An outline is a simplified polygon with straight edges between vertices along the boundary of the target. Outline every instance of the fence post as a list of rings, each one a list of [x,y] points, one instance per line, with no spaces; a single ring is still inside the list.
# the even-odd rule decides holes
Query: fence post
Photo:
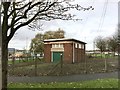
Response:
[[[107,58],[108,52],[105,52],[105,68],[104,66],[105,72],[107,72]]]
[[[85,72],[87,75],[87,56],[85,54]]]
[[[63,71],[63,69],[62,71],[63,67],[63,54],[60,54],[61,58],[61,75]]]
[[[37,76],[37,54],[35,54],[35,76]]]
[[[105,73],[107,70],[107,62],[105,57]]]
[[[14,74],[15,61],[15,56],[12,56],[12,68]]]

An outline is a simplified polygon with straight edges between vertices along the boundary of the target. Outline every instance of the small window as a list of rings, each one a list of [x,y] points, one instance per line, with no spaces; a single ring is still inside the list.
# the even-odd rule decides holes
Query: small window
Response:
[[[55,44],[52,44],[52,48],[55,48]]]
[[[79,48],[81,48],[81,44],[79,44]]]
[[[77,48],[77,42],[75,45],[75,48]]]
[[[52,44],[52,48],[63,48],[63,44]]]
[[[63,48],[63,44],[60,44],[60,48]]]
[[[57,46],[56,43],[54,48],[58,47]]]
[[[57,45],[54,47],[59,48],[59,44],[55,44]]]

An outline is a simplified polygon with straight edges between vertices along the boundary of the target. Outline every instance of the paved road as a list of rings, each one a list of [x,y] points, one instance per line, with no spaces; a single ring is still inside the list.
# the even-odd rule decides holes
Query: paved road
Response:
[[[23,82],[28,83],[30,82],[35,83],[36,82],[37,83],[52,82],[75,82],[89,80],[94,80],[100,78],[98,79],[107,78],[118,78],[118,72],[114,72],[110,73],[106,73],[92,74],[77,75],[63,76],[47,76],[33,77],[8,77],[8,82],[18,82],[25,83]]]

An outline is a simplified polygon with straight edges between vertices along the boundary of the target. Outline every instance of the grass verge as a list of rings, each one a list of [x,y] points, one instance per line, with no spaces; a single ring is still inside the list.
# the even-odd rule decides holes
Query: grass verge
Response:
[[[108,78],[104,79],[100,79],[88,81],[74,82],[58,82],[44,83],[10,83],[8,84],[8,88],[118,88],[118,79],[111,78]]]

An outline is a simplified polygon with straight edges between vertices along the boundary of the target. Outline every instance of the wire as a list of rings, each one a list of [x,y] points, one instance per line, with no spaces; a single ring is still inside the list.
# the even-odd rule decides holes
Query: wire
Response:
[[[90,9],[85,20],[84,24],[82,25],[81,32],[82,35],[82,31],[83,32],[87,22],[88,22],[89,18],[91,14],[89,13],[91,12]],[[96,0],[92,0],[91,5],[92,7],[94,5],[95,1]],[[78,32],[78,34],[79,34],[79,33]]]
[[[84,30],[84,28],[87,28],[85,27],[89,19],[90,15],[91,17],[90,11],[91,13],[90,9],[86,17],[84,24],[82,26],[80,34],[81,33],[80,35],[82,35],[82,34]],[[92,0],[91,5],[92,7],[94,5],[95,1],[96,0]],[[84,41],[86,41],[86,37],[84,37]],[[79,34],[79,33],[78,32],[78,34]]]
[[[89,15],[88,13],[85,24],[83,26],[85,26],[90,16],[89,17],[90,13]],[[95,2],[95,0],[93,0],[91,5],[93,6]],[[83,30],[84,27],[81,29]],[[91,12],[90,10],[89,13]]]
[[[99,33],[101,30],[104,23],[104,21],[107,9],[108,4],[108,0],[106,0],[105,4],[104,2],[103,12],[100,19],[100,22],[98,27],[98,31],[96,31],[100,34],[99,35],[101,34]]]

